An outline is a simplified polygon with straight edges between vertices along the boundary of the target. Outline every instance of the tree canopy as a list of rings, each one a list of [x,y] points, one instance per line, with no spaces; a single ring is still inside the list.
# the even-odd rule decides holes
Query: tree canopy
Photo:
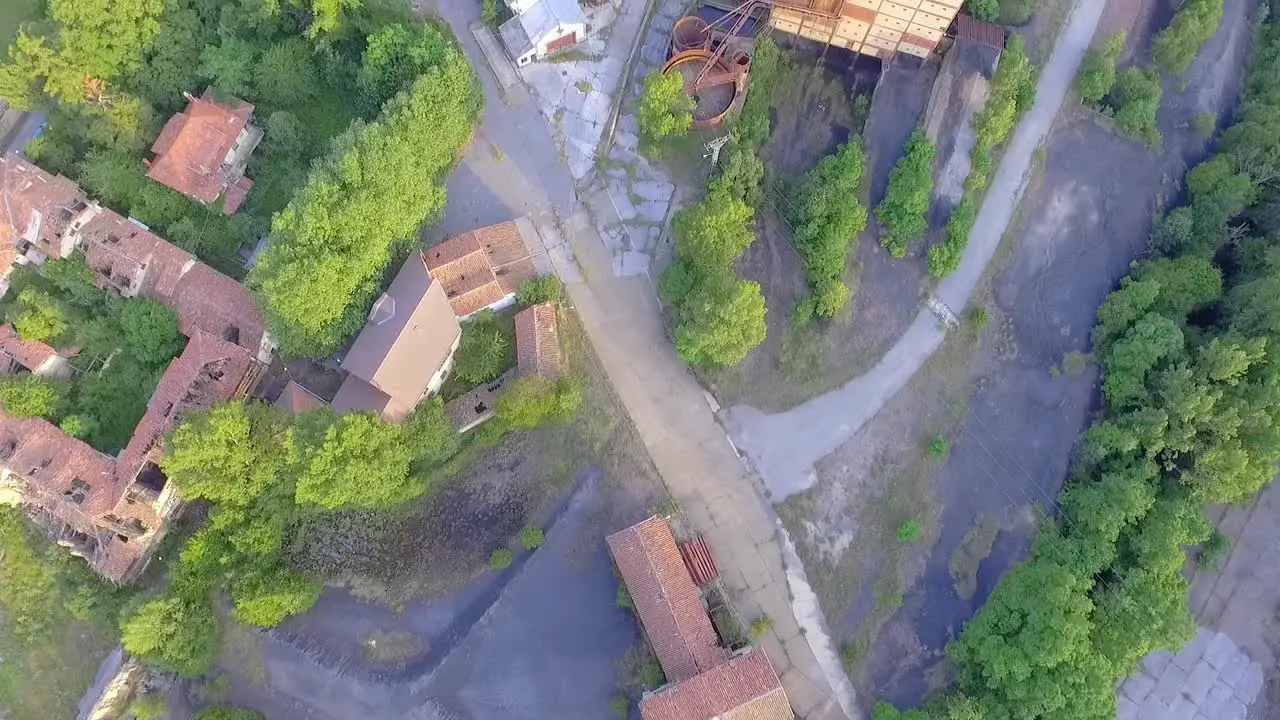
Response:
[[[909,138],[905,147],[905,153],[891,172],[885,197],[876,209],[876,215],[886,228],[880,243],[896,258],[904,257],[908,245],[923,235],[929,229],[926,217],[932,196],[933,182],[934,146],[922,129],[916,129]]]

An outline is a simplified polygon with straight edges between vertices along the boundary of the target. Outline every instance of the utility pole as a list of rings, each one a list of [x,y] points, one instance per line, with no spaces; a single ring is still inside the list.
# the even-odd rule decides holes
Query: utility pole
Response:
[[[711,166],[714,167],[718,162],[718,158],[721,150],[731,137],[728,133],[706,143],[705,148],[707,152],[702,156],[705,158],[711,158]]]

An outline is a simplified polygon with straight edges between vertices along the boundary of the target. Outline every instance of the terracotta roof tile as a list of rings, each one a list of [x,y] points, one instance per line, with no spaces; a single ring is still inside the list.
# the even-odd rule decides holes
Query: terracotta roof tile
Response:
[[[79,187],[68,178],[46,172],[14,153],[0,154],[0,224],[9,226],[17,237],[34,245],[47,255],[60,258],[64,255],[62,237],[71,224],[74,217],[87,206],[86,197]]]
[[[535,374],[552,379],[559,377],[561,369],[562,359],[557,320],[556,309],[552,303],[543,303],[525,309],[516,314],[514,320],[516,343],[517,367],[521,375]]]
[[[165,303],[176,288],[179,280],[197,261],[192,255],[155,234],[141,224],[126,218],[110,210],[100,208],[96,214],[85,222],[79,233],[79,243],[84,250],[86,263],[96,276],[99,285],[132,295],[136,294]]]
[[[264,323],[253,299],[252,293],[246,286],[202,263],[195,263],[180,279],[175,290],[169,298],[155,297],[156,300],[170,306],[178,314],[181,332],[189,336],[198,330],[235,343],[247,349],[256,356],[264,335]]]
[[[724,655],[699,593],[686,568],[668,523],[657,515],[608,537],[607,543],[625,583],[650,642],[668,680],[673,683],[686,680],[723,662]]]
[[[208,408],[215,403],[231,399],[255,363],[243,348],[197,329],[192,335],[183,351],[166,369],[148,403],[147,410],[119,458],[117,472],[122,482],[131,481],[143,467],[149,452],[177,422],[185,411]]]
[[[214,99],[211,87],[199,99],[189,96],[187,109],[170,118],[151,148],[156,157],[150,164],[149,177],[173,189],[207,203],[213,203],[229,184],[220,171],[224,160],[252,115],[254,106],[234,98],[225,104]]]
[[[530,251],[540,241],[526,236],[535,232],[527,219],[520,219],[478,229],[449,238],[423,252],[423,257],[432,276],[441,281],[455,313],[460,317],[465,317],[495,303],[512,294],[521,282],[537,273]]]
[[[640,706],[642,718],[646,720],[792,720],[794,716],[778,677],[761,648],[756,647],[746,653],[733,658],[694,677],[664,688],[644,698]]]
[[[40,503],[75,526],[82,527],[89,521],[88,517],[107,512],[118,502],[124,487],[117,479],[112,458],[96,450],[87,444],[64,433],[60,428],[41,418],[15,418],[0,412],[0,463],[26,479],[38,496]],[[73,492],[80,500],[74,501],[71,496]],[[81,488],[76,481],[86,484]]]
[[[42,342],[24,340],[20,338],[14,328],[9,324],[0,325],[0,353],[10,358],[15,362],[25,368],[34,371],[40,369],[47,361],[57,355],[56,350]]]

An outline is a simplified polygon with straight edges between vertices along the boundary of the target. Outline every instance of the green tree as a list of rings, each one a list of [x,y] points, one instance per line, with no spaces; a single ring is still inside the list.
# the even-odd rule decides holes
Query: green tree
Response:
[[[1154,147],[1160,143],[1160,135],[1156,126],[1156,116],[1161,103],[1163,93],[1158,74],[1154,69],[1143,70],[1136,67],[1127,67],[1119,73],[1112,91],[1111,97],[1116,109],[1115,116],[1116,128],[1124,134],[1142,139],[1148,144]]]
[[[215,661],[221,632],[216,612],[206,599],[189,600],[173,597],[164,597],[144,604],[123,622],[121,643],[128,652],[148,663],[190,677],[201,675],[211,669]]]
[[[238,96],[248,93],[253,86],[257,49],[252,43],[232,36],[224,38],[218,45],[206,45],[199,55],[198,73],[211,80],[218,91],[229,95]]]
[[[90,151],[78,164],[80,182],[87,192],[108,205],[129,212],[144,185],[149,181],[145,173],[145,168],[133,153],[124,150],[99,148]]]
[[[523,527],[520,533],[520,541],[523,548],[530,550],[536,549],[542,545],[544,540],[544,534],[543,529],[535,525]]]
[[[676,258],[708,272],[732,266],[733,261],[755,240],[751,228],[753,209],[743,201],[729,198],[710,198],[678,212],[673,221]]]
[[[464,380],[476,384],[488,382],[498,377],[512,365],[514,359],[511,344],[492,311],[483,311],[473,321],[464,327],[455,358],[454,372]]]
[[[1141,263],[1133,274],[1138,282],[1155,282],[1160,288],[1154,302],[1147,308],[1166,317],[1177,320],[1185,319],[1193,311],[1218,299],[1222,294],[1222,272],[1206,258],[1194,256],[1186,256],[1177,258],[1162,258]]]
[[[999,19],[1000,9],[998,0],[967,0],[966,7],[971,14],[980,19],[990,22],[995,22]]]
[[[1156,63],[1166,70],[1175,74],[1181,74],[1188,69],[1203,44],[1216,33],[1223,14],[1223,0],[1188,0],[1175,15],[1169,25],[1155,36],[1152,42],[1152,55]]]
[[[928,229],[926,217],[933,189],[933,169],[935,148],[923,131],[918,128],[909,138],[905,147],[905,153],[891,172],[885,197],[876,209],[877,216],[885,226],[885,232],[879,242],[896,258],[904,257],[909,244],[923,235]]]
[[[31,288],[19,293],[11,320],[20,337],[25,340],[44,342],[53,342],[67,330],[69,322],[66,311],[61,303],[50,294]]]
[[[268,245],[251,273],[250,284],[257,290],[268,326],[285,356],[327,356],[363,324],[393,250],[414,236],[421,224],[444,207],[445,189],[441,179],[469,138],[482,104],[478,81],[470,66],[453,45],[441,65],[427,70],[409,90],[389,102],[377,122],[356,124],[333,141],[329,155],[316,161],[306,182],[286,208],[274,217]],[[326,293],[314,293],[315,287],[326,287]]]
[[[241,622],[262,627],[274,627],[288,617],[303,613],[312,607],[318,599],[323,589],[323,584],[294,571],[279,566],[268,571],[251,572],[237,579],[230,587],[235,617]]]
[[[1102,392],[1113,409],[1144,402],[1148,396],[1146,389],[1147,375],[1165,358],[1179,356],[1184,346],[1184,334],[1175,322],[1161,315],[1150,313],[1141,318],[1119,339],[1112,345],[1102,360],[1106,370]]]
[[[1088,105],[1097,107],[1110,92],[1116,80],[1116,62],[1124,46],[1126,38],[1124,31],[1120,31],[1110,36],[1101,44],[1090,49],[1083,60],[1075,80],[1075,87],[1083,102]]]
[[[429,68],[438,66],[446,60],[451,44],[442,32],[433,24],[392,24],[369,37],[358,76],[358,82],[364,95],[363,101],[369,109],[374,111],[396,94],[411,87],[415,79]]]
[[[299,106],[314,96],[319,79],[309,46],[303,39],[291,38],[272,45],[265,49],[253,68],[253,86],[259,98],[273,106]]]
[[[6,415],[13,417],[40,417],[51,420],[59,420],[66,401],[67,389],[64,384],[30,374],[0,375],[0,406]]]
[[[248,505],[274,484],[285,481],[287,465],[283,423],[274,408],[261,404],[231,402],[215,406],[207,411],[186,418],[170,436],[167,451],[161,461],[162,468],[188,499],[205,499],[228,505]]]
[[[544,275],[524,280],[517,289],[516,294],[517,303],[525,307],[549,302],[558,304],[565,300],[565,287],[557,275]]]
[[[676,351],[682,359],[690,364],[731,366],[736,364],[763,341],[766,333],[765,304],[757,283],[726,276],[709,278],[692,291],[681,307],[675,334]]]
[[[158,693],[146,693],[137,699],[131,704],[130,709],[136,720],[163,720],[167,710],[164,696]]]
[[[796,248],[803,259],[810,284],[817,287],[823,280],[838,280],[843,274],[853,239],[866,225],[866,210],[856,199],[866,159],[857,138],[853,138],[838,149],[836,153],[823,158],[816,167],[807,174],[798,193],[794,220],[796,226],[794,238]],[[832,313],[840,308],[825,307]]]
[[[418,497],[426,489],[420,479],[409,475],[409,465],[413,458],[413,450],[405,445],[401,430],[396,426],[385,423],[372,414],[352,413],[342,416],[325,431],[323,442],[317,447],[302,450],[302,466],[296,487],[296,497],[299,504],[314,505],[329,509],[345,507],[390,507]]]
[[[152,300],[141,298],[131,298],[120,304],[119,323],[123,334],[122,339],[130,354],[145,366],[160,368],[181,351],[185,341],[179,331],[177,316],[174,311]]]
[[[666,138],[682,135],[692,127],[693,100],[683,92],[684,77],[678,72],[664,73],[656,68],[644,78],[642,94],[636,112],[636,118],[640,134],[641,146],[648,155],[658,153],[660,143]]]

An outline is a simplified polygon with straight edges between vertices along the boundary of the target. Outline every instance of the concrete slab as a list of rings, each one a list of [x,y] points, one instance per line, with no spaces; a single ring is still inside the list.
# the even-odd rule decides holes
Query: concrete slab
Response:
[[[1214,632],[1201,626],[1192,640],[1187,643],[1174,655],[1173,663],[1189,674],[1195,665],[1202,657]]]
[[[1130,677],[1122,685],[1121,691],[1122,699],[1127,699],[1136,705],[1142,703],[1154,688],[1156,684],[1156,679],[1143,671]]]
[[[1140,663],[1145,670],[1156,678],[1160,677],[1172,661],[1173,654],[1167,650],[1161,650],[1149,654],[1142,659]]]
[[[1153,691],[1152,696],[1156,697],[1166,705],[1170,706],[1181,697],[1183,688],[1189,674],[1177,664],[1171,664],[1159,678]]]
[[[1240,652],[1238,645],[1228,636],[1223,633],[1215,633],[1205,650],[1204,661],[1220,671],[1232,657]]]
[[[1255,662],[1250,662],[1243,673],[1237,680],[1234,686],[1235,697],[1246,705],[1250,704],[1254,701],[1264,685],[1264,678],[1261,665]]]
[[[1214,686],[1218,676],[1218,670],[1202,659],[1193,669],[1189,676],[1183,692],[1185,697],[1193,703],[1198,705],[1204,702],[1210,689]]]

